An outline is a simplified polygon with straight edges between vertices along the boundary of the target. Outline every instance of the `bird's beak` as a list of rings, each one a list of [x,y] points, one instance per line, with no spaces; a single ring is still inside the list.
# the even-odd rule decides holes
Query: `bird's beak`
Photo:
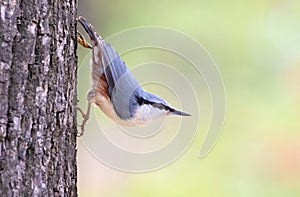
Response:
[[[175,111],[171,112],[171,114],[182,116],[192,116],[190,114],[177,110],[173,110]]]

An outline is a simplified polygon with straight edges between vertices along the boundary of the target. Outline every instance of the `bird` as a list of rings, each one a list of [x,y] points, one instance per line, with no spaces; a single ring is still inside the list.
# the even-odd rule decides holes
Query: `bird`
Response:
[[[126,64],[120,57],[116,50],[98,34],[90,23],[88,23],[84,17],[80,16],[76,19],[82,26],[89,37],[91,44],[87,42],[85,38],[81,33],[77,32],[77,42],[84,47],[92,50],[92,56],[90,61],[91,71],[91,88],[87,94],[87,98],[88,104],[86,113],[79,107],[76,108],[82,114],[82,123],[80,124],[81,130],[78,136],[82,136],[84,134],[85,126],[89,118],[91,106],[91,104],[94,104],[100,108],[103,112],[105,114],[119,125],[130,126],[144,126],[149,124],[154,119],[165,117],[169,115],[190,116],[190,114],[180,111],[174,108],[166,101],[162,98],[143,89],[130,71]]]

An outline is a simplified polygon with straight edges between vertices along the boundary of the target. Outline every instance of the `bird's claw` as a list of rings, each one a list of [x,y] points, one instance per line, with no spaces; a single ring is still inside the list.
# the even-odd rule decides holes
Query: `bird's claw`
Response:
[[[81,128],[81,132],[79,132],[77,133],[77,137],[81,137],[84,133],[84,131],[85,125],[87,121],[89,118],[89,116],[83,112],[83,111],[80,107],[76,107],[76,108],[81,114],[83,119],[81,123],[82,124],[76,124]]]
[[[79,125],[78,123],[78,126],[82,129],[80,130],[82,131],[77,133],[77,137],[81,137],[84,133],[85,129],[85,126],[88,120],[89,120],[89,117],[91,104],[89,101],[88,106],[88,108],[86,113],[84,113],[84,112],[80,107],[76,107],[76,111],[77,110],[81,113],[82,117],[83,118],[81,124]]]

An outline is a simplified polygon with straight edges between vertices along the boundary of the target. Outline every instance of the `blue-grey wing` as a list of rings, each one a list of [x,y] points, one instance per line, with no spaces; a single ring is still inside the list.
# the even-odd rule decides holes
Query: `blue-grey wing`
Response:
[[[92,78],[98,83],[100,77],[104,73],[105,78],[107,85],[107,91],[116,112],[120,118],[125,120],[131,118],[133,113],[135,100],[134,95],[135,90],[140,86],[125,64],[121,59],[116,51],[112,47],[110,44],[105,42],[95,31],[91,24],[88,23],[84,18],[80,16],[78,20],[82,25],[89,36],[92,42],[93,56],[93,75],[97,76]],[[101,65],[98,61],[101,56]]]
[[[102,46],[102,61],[104,68],[104,72],[106,79],[108,87],[108,91],[110,98],[113,103],[114,108],[116,112],[120,118],[125,120],[131,118],[133,114],[132,109],[131,103],[133,102],[133,94],[138,87],[139,89],[139,85],[137,81],[123,61],[118,54],[109,43],[104,42]]]

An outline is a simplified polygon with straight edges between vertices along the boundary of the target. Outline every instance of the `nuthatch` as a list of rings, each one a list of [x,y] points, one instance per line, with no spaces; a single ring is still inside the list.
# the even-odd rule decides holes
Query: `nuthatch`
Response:
[[[141,126],[149,124],[153,118],[164,117],[170,115],[190,116],[190,114],[182,112],[173,108],[166,101],[159,97],[142,89],[139,84],[120,57],[110,44],[103,40],[89,23],[81,15],[78,20],[86,31],[91,41],[90,45],[79,32],[78,34],[78,41],[83,47],[92,49],[91,69],[92,81],[91,88],[87,94],[88,106],[86,114],[79,108],[77,108],[83,117],[81,128],[81,136],[84,132],[84,128],[89,116],[91,104],[94,103],[110,118],[114,120],[118,124],[128,126],[140,125]]]

